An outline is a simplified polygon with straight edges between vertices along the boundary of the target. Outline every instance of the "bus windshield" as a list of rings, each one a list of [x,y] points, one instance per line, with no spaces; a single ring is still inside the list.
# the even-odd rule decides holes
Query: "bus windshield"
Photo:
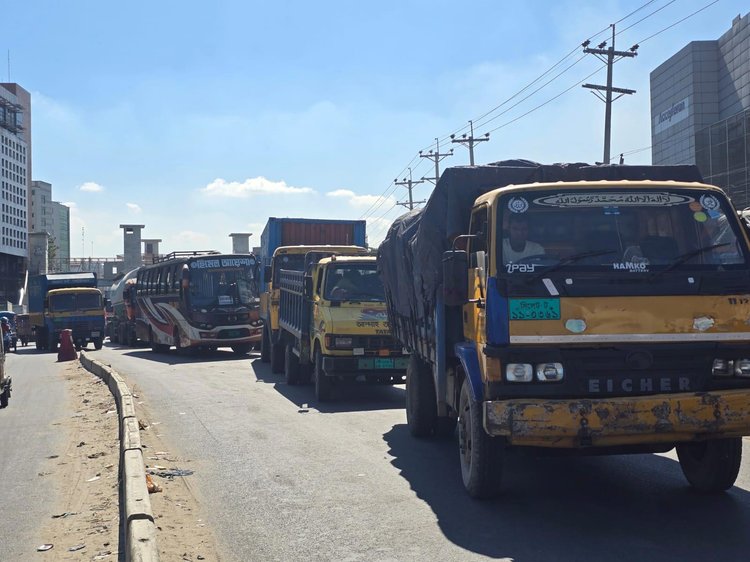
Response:
[[[664,272],[677,269],[710,270],[742,268],[746,262],[747,249],[731,204],[721,193],[707,190],[672,189],[662,188],[638,189],[618,191],[613,189],[580,189],[519,192],[501,197],[499,208],[501,229],[497,246],[498,270],[501,274],[512,275],[559,270],[583,270],[633,273]]]
[[[252,268],[224,268],[192,270],[190,278],[190,298],[194,307],[253,306],[258,299],[258,292]]]
[[[338,264],[331,264],[327,265],[324,298],[333,301],[368,301],[385,302],[384,288],[375,263],[369,264],[344,263]]]
[[[103,309],[101,295],[94,293],[81,293],[79,294],[71,293],[66,294],[52,295],[49,300],[49,306],[50,312],[68,312]]]

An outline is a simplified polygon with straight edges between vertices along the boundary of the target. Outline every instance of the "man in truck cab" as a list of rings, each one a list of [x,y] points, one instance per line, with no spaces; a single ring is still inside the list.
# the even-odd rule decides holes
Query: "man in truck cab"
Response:
[[[524,214],[514,213],[509,216],[508,237],[503,237],[503,260],[505,264],[518,262],[520,260],[527,257],[545,254],[545,250],[540,244],[528,240],[529,230],[529,218]]]

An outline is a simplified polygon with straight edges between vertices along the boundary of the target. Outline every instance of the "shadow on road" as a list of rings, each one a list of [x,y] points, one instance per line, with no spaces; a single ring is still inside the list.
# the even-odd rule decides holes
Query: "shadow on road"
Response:
[[[392,462],[414,491],[435,513],[440,529],[449,540],[468,551],[495,558],[507,557],[516,560],[638,560],[643,561],[682,560],[745,560],[750,547],[750,494],[738,487],[719,495],[700,495],[689,489],[676,461],[659,455],[645,455],[602,457],[544,457],[513,453],[506,464],[503,495],[496,500],[483,502],[471,499],[462,486],[456,441],[426,441],[413,438],[405,424],[396,426],[383,436],[394,458]]]
[[[277,392],[301,409],[311,406],[321,413],[336,413],[356,411],[366,411],[404,408],[405,398],[403,385],[389,385],[354,382],[338,384],[335,390],[334,398],[329,402],[319,403],[316,399],[313,384],[291,386],[286,383],[283,374],[277,375],[271,373],[270,364],[264,363],[258,358],[252,361],[252,369],[258,381],[267,384],[272,384]]]
[[[126,346],[119,346],[115,344],[108,344],[106,347],[119,350],[124,349],[129,349],[123,355],[171,365],[190,364],[205,362],[240,361],[251,359],[258,354],[255,351],[248,354],[236,354],[228,348],[207,352],[196,352],[184,350],[178,351],[173,349],[167,352],[155,352],[148,348],[129,348]]]

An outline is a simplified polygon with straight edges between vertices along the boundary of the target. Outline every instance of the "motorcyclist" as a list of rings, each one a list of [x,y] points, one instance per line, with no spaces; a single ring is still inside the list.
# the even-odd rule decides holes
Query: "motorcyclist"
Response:
[[[0,325],[2,328],[3,343],[3,347],[6,351],[11,349],[12,339],[11,328],[8,320],[5,316],[0,319]]]

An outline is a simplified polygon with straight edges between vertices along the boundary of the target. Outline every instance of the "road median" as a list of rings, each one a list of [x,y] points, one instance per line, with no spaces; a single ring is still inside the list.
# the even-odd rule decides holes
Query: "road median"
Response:
[[[134,399],[123,379],[114,369],[90,358],[83,350],[79,355],[82,366],[103,380],[108,386],[115,398],[118,410],[120,446],[120,478],[124,510],[124,518],[121,522],[126,540],[126,560],[136,562],[157,562],[159,558],[156,537],[156,528],[147,487],[145,467],[138,422],[135,413]]]

